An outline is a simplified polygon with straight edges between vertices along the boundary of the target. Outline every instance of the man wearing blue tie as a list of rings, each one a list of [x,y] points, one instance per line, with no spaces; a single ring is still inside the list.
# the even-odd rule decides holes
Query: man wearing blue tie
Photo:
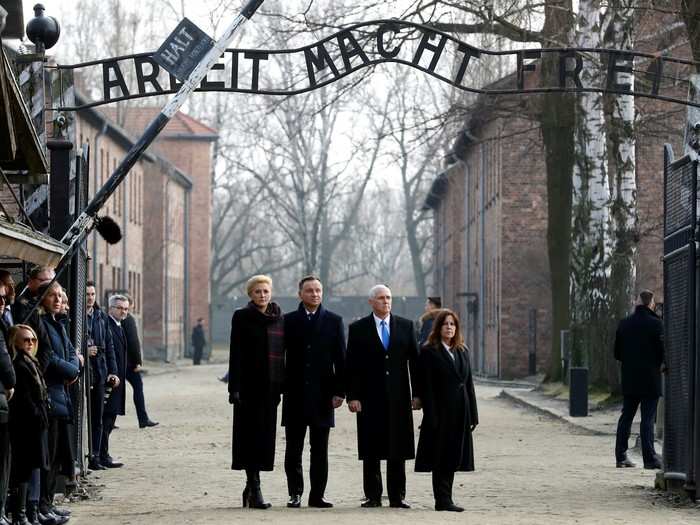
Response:
[[[350,325],[347,348],[348,404],[350,411],[357,414],[358,456],[363,462],[363,486],[366,500],[362,503],[362,507],[380,507],[383,489],[380,468],[380,460],[387,460],[387,489],[390,506],[396,508],[411,508],[404,500],[406,491],[405,460],[415,458],[412,409],[420,409],[419,402],[413,398],[416,359],[418,354],[412,321],[391,314],[392,297],[390,289],[384,285],[376,285],[370,291],[369,297],[372,313]]]

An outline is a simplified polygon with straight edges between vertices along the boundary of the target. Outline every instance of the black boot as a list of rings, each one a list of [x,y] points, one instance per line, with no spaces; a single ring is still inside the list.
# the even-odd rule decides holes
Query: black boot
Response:
[[[28,483],[20,483],[14,491],[14,496],[12,518],[12,525],[32,525],[27,519],[26,510],[26,506],[28,487]]]
[[[259,471],[246,471],[247,477],[247,485],[249,489],[248,498],[248,507],[256,509],[267,509],[271,507],[270,503],[264,501],[261,491]]]
[[[28,501],[26,506],[26,510],[27,520],[33,525],[41,525],[38,518],[38,509],[39,505],[38,501]]]

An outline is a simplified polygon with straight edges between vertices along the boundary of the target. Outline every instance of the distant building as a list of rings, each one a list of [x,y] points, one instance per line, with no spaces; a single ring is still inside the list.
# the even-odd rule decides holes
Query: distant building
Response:
[[[473,368],[480,374],[510,379],[523,377],[529,374],[529,353],[535,349],[537,372],[544,372],[550,360],[551,344],[551,291],[547,244],[548,199],[544,150],[539,123],[534,117],[540,99],[535,96],[504,96],[489,98],[481,96],[468,110],[463,129],[453,145],[455,156],[452,163],[434,181],[425,205],[434,211],[434,284],[436,295],[442,295],[444,306],[456,309],[461,316],[467,342],[472,351]],[[638,98],[636,102],[637,120],[636,158],[638,211],[640,238],[638,245],[637,288],[651,288],[661,295],[663,288],[662,254],[663,198],[663,144],[671,143],[678,156],[682,154],[681,146],[687,108],[658,100]],[[637,35],[653,35],[640,39],[634,49],[661,54],[672,51],[673,56],[690,58],[683,27],[672,13],[643,14]],[[642,72],[647,65],[639,60],[635,67]],[[528,77],[535,82],[537,72]]]
[[[158,140],[144,155],[105,206],[105,211],[122,225],[124,239],[118,245],[109,246],[95,234],[91,236],[87,246],[93,260],[88,271],[97,284],[99,297],[104,301],[106,293],[113,290],[128,290],[135,302],[134,313],[142,327],[144,354],[149,358],[172,360],[183,356],[188,348],[192,319],[209,316],[209,273],[211,217],[211,143],[217,139],[216,131],[179,112],[164,130]],[[90,196],[109,176],[159,108],[136,108],[118,116],[123,125],[118,125],[114,108],[79,110],[77,135],[81,143],[90,145]]]

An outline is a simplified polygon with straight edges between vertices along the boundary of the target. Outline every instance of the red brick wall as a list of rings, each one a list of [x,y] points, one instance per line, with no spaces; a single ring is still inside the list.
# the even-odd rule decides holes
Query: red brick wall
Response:
[[[210,284],[211,220],[212,199],[211,190],[211,165],[212,145],[210,141],[164,139],[158,141],[158,149],[163,152],[172,163],[189,175],[193,183],[190,205],[190,270],[189,319],[191,326],[198,317],[206,318],[208,325],[210,299],[211,295]]]

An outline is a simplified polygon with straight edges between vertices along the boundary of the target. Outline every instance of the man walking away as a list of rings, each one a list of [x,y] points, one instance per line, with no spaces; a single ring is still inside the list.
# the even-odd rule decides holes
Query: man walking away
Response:
[[[192,332],[193,359],[193,365],[200,365],[204,349],[207,343],[204,328],[204,318],[199,318]]]
[[[621,362],[621,373],[623,400],[622,412],[618,424],[616,442],[616,466],[620,468],[636,466],[626,455],[632,423],[638,408],[641,406],[641,416],[640,431],[644,468],[649,469],[662,469],[661,462],[654,449],[654,426],[658,401],[661,394],[661,370],[664,365],[663,322],[654,311],[655,304],[653,291],[645,290],[640,293],[640,304],[636,306],[634,313],[620,322],[616,333],[614,351],[615,359]]]
[[[142,374],[142,360],[141,347],[136,320],[129,312],[121,324],[123,328],[126,341],[126,380],[131,386],[133,390],[133,399],[140,428],[144,428],[157,426],[160,423],[150,420],[146,410]],[[129,307],[133,308],[133,301],[129,297]]]

